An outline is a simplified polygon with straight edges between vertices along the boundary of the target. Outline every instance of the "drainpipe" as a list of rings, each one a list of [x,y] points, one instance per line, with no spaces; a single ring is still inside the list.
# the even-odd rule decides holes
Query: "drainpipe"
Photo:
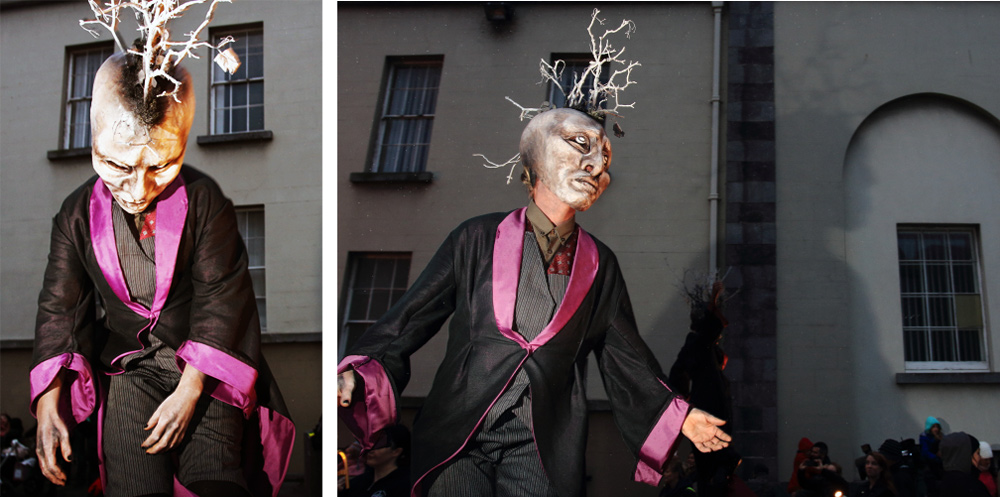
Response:
[[[718,255],[719,181],[720,113],[721,100],[720,93],[720,87],[722,12],[725,3],[721,1],[712,1],[712,7],[714,14],[713,67],[712,97],[711,146],[711,175],[709,201],[710,210],[709,227],[709,275],[714,274],[717,269]]]

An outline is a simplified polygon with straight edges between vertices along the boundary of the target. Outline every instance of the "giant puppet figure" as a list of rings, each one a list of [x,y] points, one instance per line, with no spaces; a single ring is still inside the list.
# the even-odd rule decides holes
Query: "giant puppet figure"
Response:
[[[338,400],[341,417],[367,448],[380,446],[380,430],[396,421],[396,403],[409,378],[409,356],[429,340],[451,315],[447,349],[422,410],[415,421],[411,475],[414,496],[582,496],[587,415],[585,391],[587,355],[595,354],[615,418],[625,441],[636,457],[635,480],[656,485],[680,433],[686,435],[701,452],[725,448],[731,438],[719,428],[723,421],[690,406],[666,386],[664,373],[639,335],[620,268],[612,250],[575,224],[575,212],[589,209],[610,184],[611,145],[602,125],[583,111],[564,108],[537,113],[521,135],[520,154],[530,198],[528,205],[510,212],[483,215],[464,222],[451,233],[406,294],[352,346],[338,368]]]
[[[141,43],[131,53],[117,53],[104,62],[95,76],[91,113],[93,166],[97,174],[68,196],[53,221],[50,252],[39,302],[31,382],[32,410],[38,418],[37,453],[44,475],[55,484],[66,484],[66,475],[57,460],[73,458],[68,433],[73,424],[98,413],[103,485],[107,496],[172,495],[229,496],[276,495],[286,471],[295,431],[260,349],[260,327],[245,248],[238,232],[233,204],[210,177],[182,163],[196,105],[189,73],[177,66],[165,69],[165,77],[154,83],[158,92],[174,91],[162,97],[144,94]],[[97,316],[96,299],[104,316]]]

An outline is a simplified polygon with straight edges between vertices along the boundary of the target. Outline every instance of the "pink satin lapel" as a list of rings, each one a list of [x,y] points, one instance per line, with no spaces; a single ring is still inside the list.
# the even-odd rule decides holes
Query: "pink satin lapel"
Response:
[[[149,320],[146,326],[138,331],[137,335],[154,327],[169,293],[188,206],[185,182],[180,174],[158,197],[157,208],[157,229],[155,247],[156,271],[156,290],[152,309],[147,309],[139,303],[133,301],[128,291],[118,256],[112,218],[112,207],[113,197],[103,181],[97,179],[90,200],[90,220],[91,238],[95,256],[103,274],[116,296],[131,310]],[[136,351],[130,351],[116,357],[111,364],[116,364],[119,359]]]
[[[524,239],[526,207],[512,212],[498,225],[493,254],[493,299],[495,318],[500,332],[506,337],[516,342],[524,349],[528,349],[528,344],[522,336],[512,330],[513,320]]]
[[[520,334],[512,330],[524,237],[526,207],[509,214],[498,227],[494,246],[493,263],[493,300],[495,317],[500,333],[517,343],[526,350],[533,351],[555,336],[576,312],[594,281],[599,265],[599,259],[595,241],[583,229],[579,227],[578,242],[566,294],[563,299],[552,320],[530,344]]]

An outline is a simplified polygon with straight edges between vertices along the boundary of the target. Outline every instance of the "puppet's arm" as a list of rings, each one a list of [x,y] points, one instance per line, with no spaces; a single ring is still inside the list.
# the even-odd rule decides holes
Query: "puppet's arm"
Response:
[[[463,234],[460,227],[451,233],[413,284],[395,305],[363,334],[338,366],[338,406],[340,416],[365,449],[370,449],[377,440],[379,432],[397,421],[396,401],[410,378],[409,356],[436,334],[455,308],[456,288],[455,262]]]
[[[72,455],[68,434],[72,420],[78,423],[87,418],[96,407],[97,392],[89,363],[84,356],[89,352],[93,332],[94,310],[93,285],[81,261],[73,239],[67,233],[71,232],[65,205],[53,222],[49,256],[42,290],[40,294],[35,335],[34,364],[30,372],[30,410],[38,419],[38,438],[37,451],[43,474],[52,482],[61,485],[65,484],[66,476],[56,463],[57,451],[68,461]]]

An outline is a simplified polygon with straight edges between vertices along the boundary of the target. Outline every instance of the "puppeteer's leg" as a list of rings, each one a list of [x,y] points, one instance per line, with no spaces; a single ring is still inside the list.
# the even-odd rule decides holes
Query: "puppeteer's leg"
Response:
[[[178,479],[185,487],[201,496],[238,497],[249,496],[242,463],[242,444],[244,421],[241,409],[204,395],[198,403],[185,437],[178,449],[179,462]]]
[[[147,454],[141,444],[150,434],[143,429],[150,417],[167,395],[169,383],[164,381],[164,375],[155,374],[145,368],[136,368],[111,378],[102,433],[102,439],[108,486],[104,489],[106,497],[129,497],[160,494],[171,495],[173,491],[173,479],[174,467],[171,453]]]
[[[492,427],[476,434],[469,447],[456,457],[454,461],[444,468],[430,484],[428,495],[434,497],[479,496],[498,497],[556,497],[555,493],[541,465],[532,432],[528,426],[511,411],[506,411]]]

